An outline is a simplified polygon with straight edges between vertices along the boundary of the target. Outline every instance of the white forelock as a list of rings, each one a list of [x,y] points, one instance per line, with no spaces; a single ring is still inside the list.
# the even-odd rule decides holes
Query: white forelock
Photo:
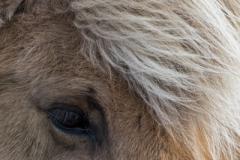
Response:
[[[76,13],[75,25],[79,30],[84,38],[84,42],[82,48],[82,53],[94,63],[100,65],[105,64],[108,68],[113,68],[121,74],[128,82],[130,87],[138,93],[144,100],[153,116],[160,124],[164,126],[174,139],[183,141],[190,149],[196,159],[204,159],[201,153],[201,146],[196,138],[196,134],[200,131],[206,142],[207,149],[212,159],[219,160],[222,155],[227,159],[236,159],[240,149],[239,145],[240,127],[240,36],[239,18],[240,12],[240,1],[234,0],[227,2],[219,0],[185,0],[181,1],[173,0],[85,0],[76,0],[71,4],[72,10]]]

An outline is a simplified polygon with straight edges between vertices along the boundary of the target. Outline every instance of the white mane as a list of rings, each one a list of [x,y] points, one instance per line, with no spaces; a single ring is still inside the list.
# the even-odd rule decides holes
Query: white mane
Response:
[[[76,15],[75,24],[84,37],[84,43],[82,47],[82,52],[95,64],[103,64],[118,71],[128,82],[130,87],[135,90],[145,101],[154,117],[159,123],[165,127],[175,140],[185,144],[191,151],[195,159],[205,159],[200,151],[204,151],[209,155],[210,159],[218,160],[222,158],[229,159],[237,159],[240,148],[240,43],[240,15],[240,1],[234,0],[227,2],[220,0],[190,0],[186,1],[162,0],[76,0],[71,5],[72,9]],[[203,143],[199,145],[199,140],[195,137],[201,137]]]

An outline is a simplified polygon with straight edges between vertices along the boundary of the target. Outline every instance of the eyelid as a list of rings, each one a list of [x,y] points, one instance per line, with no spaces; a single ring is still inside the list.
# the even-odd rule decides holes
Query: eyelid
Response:
[[[76,106],[72,105],[56,103],[56,104],[51,105],[53,106],[52,108],[47,110],[48,117],[52,123],[54,127],[62,132],[73,135],[88,135],[91,137],[93,137],[93,132],[91,128],[90,124],[86,115],[83,111],[77,108]],[[77,114],[78,114],[83,117],[82,122],[83,120],[83,126],[69,127],[64,126],[64,124],[62,124],[57,120],[59,115],[57,115],[54,114],[54,112],[56,109],[56,112],[62,111],[63,112],[74,112]],[[60,115],[61,116],[67,116],[63,114],[64,115]],[[62,117],[64,118],[66,118],[66,117]]]
[[[74,112],[81,113],[79,114],[85,113],[80,109],[78,109],[80,108],[75,105],[73,105],[66,103],[53,103],[52,105],[51,103],[51,108],[47,109],[48,111],[58,108],[58,109],[67,110]]]
[[[56,123],[60,123],[66,126],[65,128],[75,128],[73,127],[85,128],[88,124],[86,120],[87,118],[84,112],[77,112],[69,110],[67,110],[59,108],[54,108],[50,110],[48,110],[49,118],[50,118],[56,122]]]
[[[65,127],[61,125],[53,119],[50,119],[54,125],[56,127],[61,129],[65,129],[63,130],[68,133],[73,134],[82,133],[80,134],[85,133],[90,133],[90,132],[89,128],[83,129],[79,127],[70,128],[66,127]]]

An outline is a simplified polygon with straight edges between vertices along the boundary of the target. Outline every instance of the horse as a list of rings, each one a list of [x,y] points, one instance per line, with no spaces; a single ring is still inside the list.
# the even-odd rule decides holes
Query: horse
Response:
[[[7,160],[66,160],[85,160],[89,159],[106,160],[116,159],[121,160],[160,160],[235,160],[240,159],[240,1],[232,0],[117,0],[0,0],[0,7],[0,160]]]

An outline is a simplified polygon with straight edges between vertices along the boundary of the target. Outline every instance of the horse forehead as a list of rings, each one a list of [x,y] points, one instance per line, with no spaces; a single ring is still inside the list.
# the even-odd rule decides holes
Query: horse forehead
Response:
[[[49,74],[51,71],[51,75],[57,74],[56,75],[65,76],[69,78],[77,76],[81,76],[88,75],[93,77],[95,75],[99,77],[103,76],[102,72],[97,66],[93,66],[93,64],[83,56],[81,50],[79,50],[81,42],[81,37],[77,35],[73,35],[76,31],[73,29],[69,29],[69,27],[63,27],[60,23],[57,29],[51,29],[56,28],[56,24],[53,22],[48,24],[44,28],[40,27],[29,27],[25,28],[25,24],[20,22],[16,22],[17,26],[10,26],[9,30],[6,28],[2,29],[2,33],[3,32],[9,33],[5,36],[0,37],[1,43],[0,45],[4,48],[3,53],[13,52],[10,58],[14,63],[5,64],[19,71],[18,73],[24,74],[25,73],[34,75]],[[69,40],[68,34],[75,40],[73,41]],[[68,31],[64,31],[64,28],[68,28]],[[44,30],[40,33],[39,30]],[[11,32],[7,31],[11,30]]]

